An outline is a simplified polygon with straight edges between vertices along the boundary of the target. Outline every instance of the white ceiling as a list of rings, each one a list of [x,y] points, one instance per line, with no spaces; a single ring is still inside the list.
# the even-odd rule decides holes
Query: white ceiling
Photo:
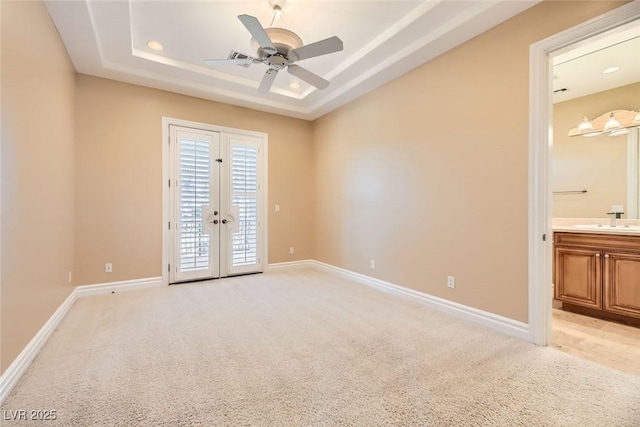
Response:
[[[553,59],[554,91],[563,88],[568,89],[563,92],[554,93],[554,103],[561,102],[599,92],[635,83],[640,82],[640,21],[635,21],[621,27],[571,46],[558,53]],[[604,70],[613,66],[620,67],[619,71],[607,74],[603,74]],[[635,107],[640,109],[640,99]]]
[[[250,44],[251,35],[236,16],[246,14],[257,17],[266,28],[274,16],[268,0],[158,1],[58,1],[46,0],[47,7],[78,72],[310,120],[314,119],[397,77],[536,4],[540,0],[400,0],[388,1],[288,0],[283,9],[284,27],[299,34],[306,44],[337,35],[344,41],[344,51],[320,57],[303,60],[297,63],[332,82],[328,89],[318,90],[301,81],[299,89],[289,88],[295,78],[283,70],[279,73],[270,94],[262,95],[256,91],[267,66],[253,63],[248,69],[232,64],[211,68],[204,65],[204,59],[226,58],[232,49],[250,56],[256,55]],[[156,53],[146,45],[151,39],[161,42],[166,49]]]

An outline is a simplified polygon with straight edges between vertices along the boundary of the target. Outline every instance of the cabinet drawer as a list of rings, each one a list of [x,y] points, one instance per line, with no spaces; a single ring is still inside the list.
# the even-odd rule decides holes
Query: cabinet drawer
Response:
[[[611,235],[580,233],[572,233],[554,232],[554,244],[569,247],[576,247],[600,249],[607,249],[609,248],[623,251],[627,250],[632,251],[640,251],[640,236]]]

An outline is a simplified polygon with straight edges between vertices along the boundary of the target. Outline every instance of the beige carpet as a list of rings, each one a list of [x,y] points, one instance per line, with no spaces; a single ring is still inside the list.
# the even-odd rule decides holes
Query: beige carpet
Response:
[[[90,426],[95,425],[133,425],[382,426],[640,426],[640,378],[588,362],[549,348],[538,348],[414,303],[307,267],[242,277],[89,298],[78,301],[3,405],[2,410],[57,410],[56,422],[1,421],[3,426],[46,425]]]

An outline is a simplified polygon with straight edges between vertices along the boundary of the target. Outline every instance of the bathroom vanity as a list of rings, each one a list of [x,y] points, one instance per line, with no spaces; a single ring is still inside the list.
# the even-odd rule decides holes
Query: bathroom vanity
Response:
[[[615,229],[594,226],[585,228],[573,227],[554,227],[554,271],[555,299],[561,301],[564,310],[620,321],[640,327],[640,230],[619,228]]]

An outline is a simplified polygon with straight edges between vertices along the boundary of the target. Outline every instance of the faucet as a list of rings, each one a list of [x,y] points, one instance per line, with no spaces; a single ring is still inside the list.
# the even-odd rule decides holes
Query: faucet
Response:
[[[610,216],[610,226],[612,227],[616,227],[616,219],[621,219],[621,215],[625,213],[623,212],[609,212],[606,214]]]

